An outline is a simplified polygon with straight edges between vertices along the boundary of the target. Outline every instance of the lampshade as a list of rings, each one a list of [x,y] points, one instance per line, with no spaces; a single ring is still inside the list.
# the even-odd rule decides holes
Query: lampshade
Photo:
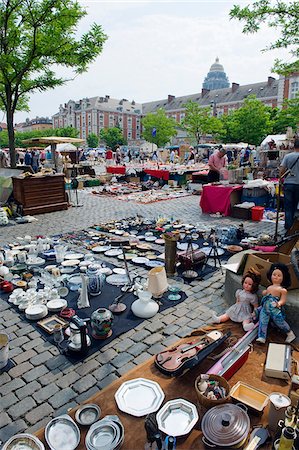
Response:
[[[156,267],[152,269],[148,272],[148,291],[152,293],[154,297],[156,297],[160,296],[168,289],[168,285],[167,280],[165,268],[164,266],[159,266],[161,267]]]

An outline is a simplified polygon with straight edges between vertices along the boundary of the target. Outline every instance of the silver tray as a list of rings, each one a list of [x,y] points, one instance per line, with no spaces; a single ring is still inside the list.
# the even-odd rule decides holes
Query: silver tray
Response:
[[[25,433],[21,434],[18,434],[10,438],[4,445],[3,450],[45,450],[45,448],[42,442],[36,437],[32,435]]]
[[[94,404],[85,404],[78,409],[75,414],[75,419],[78,424],[85,426],[89,426],[96,422],[99,418],[101,413],[101,410],[98,405]]]
[[[47,425],[45,429],[45,439],[51,450],[75,450],[79,444],[80,440],[80,431],[74,420],[67,415],[61,415],[51,420]]]
[[[115,394],[115,399],[119,409],[122,411],[137,417],[140,417],[158,410],[163,401],[165,396],[159,384],[151,380],[141,378],[137,378],[123,383],[119,388]]]
[[[199,418],[196,407],[195,405],[183,399],[176,399],[167,402],[156,415],[157,422],[159,430],[163,432],[167,435],[171,435],[176,437],[185,435],[189,433],[195,425]]]

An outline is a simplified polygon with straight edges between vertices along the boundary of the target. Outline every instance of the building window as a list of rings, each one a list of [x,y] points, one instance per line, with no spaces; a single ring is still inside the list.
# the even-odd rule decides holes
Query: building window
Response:
[[[132,134],[131,131],[128,131],[128,139],[131,139],[132,138]]]
[[[299,82],[296,81],[296,82],[291,83],[291,93],[290,98],[293,99],[296,97],[299,91]]]

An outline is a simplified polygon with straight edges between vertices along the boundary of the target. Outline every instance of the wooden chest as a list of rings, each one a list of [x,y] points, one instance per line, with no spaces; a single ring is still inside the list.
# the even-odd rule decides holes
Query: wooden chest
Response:
[[[38,177],[29,177],[25,178],[13,177],[13,192],[15,200],[22,205],[24,215],[31,214],[38,214],[55,211],[64,210],[68,208],[67,198],[65,190],[64,174],[56,174],[54,175],[50,175]]]

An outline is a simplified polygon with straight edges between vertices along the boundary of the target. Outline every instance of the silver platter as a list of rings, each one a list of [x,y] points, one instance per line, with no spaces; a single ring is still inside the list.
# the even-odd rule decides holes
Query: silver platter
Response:
[[[159,430],[167,435],[171,435],[176,437],[185,435],[189,433],[195,425],[199,418],[196,407],[195,405],[183,399],[176,399],[167,402],[160,410],[157,414],[156,417]]]
[[[25,433],[21,434],[18,434],[10,438],[4,445],[3,450],[45,450],[45,448],[42,442],[36,437],[32,435]]]
[[[75,450],[79,444],[80,440],[80,431],[78,427],[74,421],[67,415],[61,415],[51,420],[47,425],[45,429],[45,439],[51,450]]]
[[[75,414],[75,419],[78,424],[85,426],[89,426],[96,422],[99,418],[101,414],[101,410],[98,405],[94,404],[86,404],[78,408]]]
[[[151,380],[142,378],[138,378],[126,382],[121,385],[115,394],[115,400],[120,410],[137,417],[140,417],[158,410],[162,403],[165,396],[159,384]]]

